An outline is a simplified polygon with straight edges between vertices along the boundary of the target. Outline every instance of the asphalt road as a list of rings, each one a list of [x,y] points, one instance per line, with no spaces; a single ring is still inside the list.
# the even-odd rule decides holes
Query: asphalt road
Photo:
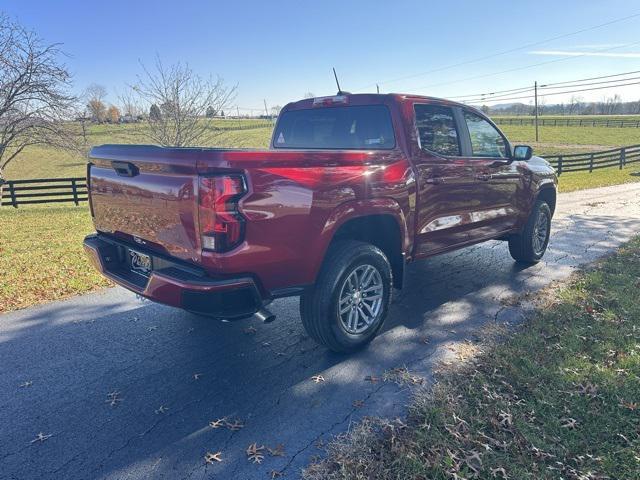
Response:
[[[117,288],[0,316],[0,479],[181,478],[267,479],[272,471],[283,472],[286,478],[299,478],[301,468],[321,452],[317,443],[345,430],[364,415],[402,416],[409,390],[392,382],[366,382],[365,376],[379,376],[391,368],[403,366],[430,381],[434,363],[446,357],[456,361],[451,349],[465,340],[474,340],[479,329],[492,322],[519,321],[523,313],[513,300],[570,275],[579,266],[600,257],[640,231],[640,183],[560,195],[550,248],[541,264],[522,270],[513,263],[504,242],[489,242],[409,266],[407,288],[397,295],[384,331],[366,350],[352,356],[333,355],[306,338],[298,318],[298,299],[284,299],[271,305],[278,320],[265,326],[254,319],[233,323],[214,322],[171,308],[140,301],[122,289]],[[282,443],[283,456],[266,455],[261,464],[249,463],[244,450],[253,443],[273,448]],[[208,423],[223,418],[245,424],[241,430],[210,427]],[[220,451],[222,461],[206,465],[203,455]],[[321,375],[325,381],[313,382],[314,375]]]

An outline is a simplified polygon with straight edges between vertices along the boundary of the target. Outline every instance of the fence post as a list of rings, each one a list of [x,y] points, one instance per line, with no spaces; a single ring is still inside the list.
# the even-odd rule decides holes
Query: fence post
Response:
[[[18,206],[17,200],[15,192],[14,185],[12,181],[10,181],[8,182],[11,199],[12,205],[15,208],[19,207]]]
[[[73,200],[76,206],[78,206],[79,205],[78,198],[76,180],[74,179],[72,179],[72,184]]]
[[[558,158],[558,162],[557,175],[560,176],[562,172],[563,164],[563,158],[561,154]]]
[[[626,150],[624,147],[621,149],[620,158],[620,162],[619,169],[621,170],[625,164],[626,162]]]
[[[594,154],[592,153],[591,152],[590,156],[589,173],[592,173],[593,167],[594,158]]]

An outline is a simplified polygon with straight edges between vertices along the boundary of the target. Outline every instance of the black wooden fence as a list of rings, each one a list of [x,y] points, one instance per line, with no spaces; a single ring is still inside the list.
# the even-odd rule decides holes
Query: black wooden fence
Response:
[[[57,178],[41,179],[19,180],[8,180],[2,187],[2,195],[0,199],[0,205],[18,207],[19,205],[32,204],[59,203],[75,203],[77,206],[81,202],[87,201],[87,186],[85,177],[73,177],[71,178]]]
[[[597,169],[616,167],[620,169],[629,164],[640,162],[640,145],[634,145],[602,151],[577,154],[572,154],[553,156],[544,155],[544,158],[552,164],[556,169],[558,176],[565,172],[589,171],[590,173]]]
[[[86,202],[88,197],[86,179],[82,177],[67,178],[36,179],[28,180],[9,180],[3,185],[0,205],[17,207],[20,205],[54,203],[75,203]],[[592,172],[597,169],[617,167],[621,169],[630,164],[640,162],[640,145],[632,145],[603,151],[552,156],[545,155],[544,158],[552,164],[558,173],[585,171]]]
[[[636,120],[622,119],[598,119],[590,118],[586,119],[572,118],[544,118],[538,120],[538,125],[543,126],[572,126],[595,127],[626,128],[640,128],[640,119]],[[513,118],[509,118],[491,117],[496,124],[507,125],[535,125],[535,119],[531,117]]]

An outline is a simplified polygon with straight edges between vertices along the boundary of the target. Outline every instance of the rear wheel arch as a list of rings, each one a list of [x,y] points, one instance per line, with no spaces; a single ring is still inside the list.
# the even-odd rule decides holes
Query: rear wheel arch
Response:
[[[393,275],[393,287],[402,289],[405,261],[403,250],[405,233],[406,229],[401,224],[397,216],[389,213],[380,214],[369,214],[353,217],[343,222],[335,231],[327,248],[327,253],[337,242],[352,240],[371,244],[380,249],[387,258],[391,266]]]

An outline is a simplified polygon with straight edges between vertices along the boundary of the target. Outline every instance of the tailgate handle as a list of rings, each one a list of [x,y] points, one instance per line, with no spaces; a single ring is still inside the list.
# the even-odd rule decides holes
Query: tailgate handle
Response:
[[[112,161],[111,164],[113,168],[119,176],[129,177],[133,177],[139,174],[139,168],[130,162]]]

